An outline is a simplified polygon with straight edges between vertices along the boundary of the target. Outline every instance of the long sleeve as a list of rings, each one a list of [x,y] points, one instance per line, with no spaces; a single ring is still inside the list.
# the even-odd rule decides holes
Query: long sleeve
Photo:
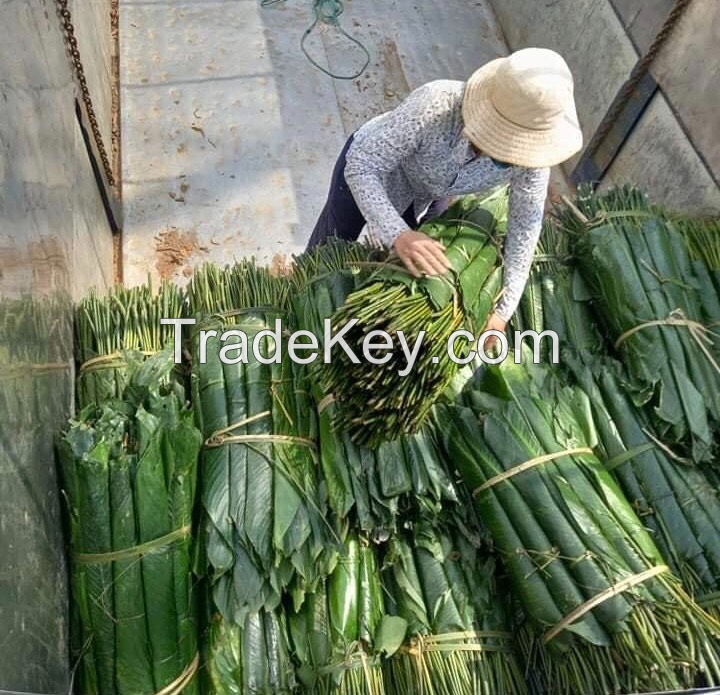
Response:
[[[387,246],[391,246],[399,234],[407,229],[407,225],[391,201],[385,183],[388,175],[399,167],[401,163],[418,150],[422,145],[424,136],[429,126],[436,130],[438,119],[446,118],[452,111],[452,93],[442,87],[442,83],[430,82],[416,89],[394,110],[386,114],[361,138],[356,138],[347,155],[345,171],[345,178],[359,208],[374,234]]]
[[[504,280],[503,293],[496,308],[497,314],[506,321],[510,319],[517,307],[524,291],[541,230],[550,172],[548,168],[531,169],[518,167],[514,169],[511,180],[510,189],[508,225],[504,248]]]

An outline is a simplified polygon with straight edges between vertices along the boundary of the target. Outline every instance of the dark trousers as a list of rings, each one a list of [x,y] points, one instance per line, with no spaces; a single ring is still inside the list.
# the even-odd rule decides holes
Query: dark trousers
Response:
[[[366,221],[359,209],[347,184],[344,175],[347,153],[353,141],[352,134],[342,150],[335,165],[331,179],[328,197],[305,250],[310,250],[319,245],[324,243],[328,238],[337,237],[350,241],[357,239]],[[402,217],[410,229],[416,229],[419,224],[414,212],[414,208],[412,204],[405,212]],[[437,205],[433,204],[424,219],[442,211]]]

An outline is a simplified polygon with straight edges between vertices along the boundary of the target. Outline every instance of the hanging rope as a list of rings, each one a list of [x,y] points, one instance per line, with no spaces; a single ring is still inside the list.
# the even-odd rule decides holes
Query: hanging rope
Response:
[[[692,0],[677,0],[649,48],[636,64],[630,74],[604,118],[597,128],[586,149],[584,157],[593,157],[617,121],[632,95],[662,49],[669,38],[686,9],[690,4]]]
[[[313,66],[334,79],[352,80],[362,75],[370,63],[371,57],[369,51],[361,41],[347,32],[341,25],[339,19],[345,9],[342,0],[313,0],[313,7],[314,19],[312,23],[304,32],[300,43],[302,52]],[[312,57],[306,47],[307,40],[317,26],[323,24],[333,27],[343,36],[360,49],[364,57],[362,68],[351,74],[338,74],[323,66]],[[285,0],[261,0],[261,7],[267,7]]]

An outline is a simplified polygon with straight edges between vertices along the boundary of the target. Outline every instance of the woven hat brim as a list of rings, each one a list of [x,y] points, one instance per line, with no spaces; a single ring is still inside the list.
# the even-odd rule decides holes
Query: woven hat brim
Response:
[[[568,109],[553,127],[545,130],[528,129],[511,122],[496,110],[491,99],[493,83],[498,68],[505,59],[501,58],[489,62],[474,73],[466,83],[462,106],[462,113],[465,136],[481,151],[494,159],[520,166],[536,168],[554,166],[568,159],[582,148],[583,138],[574,107]]]

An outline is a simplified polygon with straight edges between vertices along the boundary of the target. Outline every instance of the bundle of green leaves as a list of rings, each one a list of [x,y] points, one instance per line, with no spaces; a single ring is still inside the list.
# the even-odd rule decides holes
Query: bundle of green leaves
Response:
[[[329,507],[341,518],[348,519],[351,525],[378,538],[385,538],[395,531],[398,517],[415,500],[424,499],[428,514],[438,510],[441,502],[457,500],[454,485],[430,433],[426,431],[380,444],[375,450],[357,444],[334,422],[338,407],[333,395],[325,393],[320,383],[318,366],[310,365],[311,389],[318,408],[320,458],[327,487]],[[294,263],[292,301],[299,328],[309,331],[315,335],[321,352],[324,347],[324,321],[329,320],[353,291],[364,283],[378,263],[384,262],[388,253],[369,245],[334,240],[296,258]]]
[[[389,691],[399,693],[434,693],[438,695],[493,695],[497,693],[520,695],[527,691],[523,671],[518,660],[506,605],[508,597],[500,592],[496,579],[496,560],[482,545],[477,524],[472,522],[472,505],[455,511],[451,518],[429,524],[421,518],[389,541],[389,549],[384,560],[383,578],[387,596],[388,613],[402,617],[408,624],[408,642],[384,665]]]
[[[156,294],[149,284],[128,288],[116,285],[103,297],[93,290],[77,304],[75,315],[75,340],[78,365],[77,400],[80,408],[91,403],[101,404],[107,400],[119,397],[127,383],[128,373],[127,369],[128,353],[145,356],[154,354],[172,343],[174,332],[174,325],[160,323],[161,318],[182,318],[185,314],[184,294],[179,287],[169,282],[163,282]]]
[[[669,217],[653,208],[636,188],[625,187],[600,195],[582,191],[573,205],[557,211],[560,223],[576,235],[574,251],[579,269],[588,290],[587,296],[631,376],[634,402],[648,407],[659,433],[673,443],[688,444],[690,455],[697,461],[712,460],[713,432],[720,417],[720,364],[713,325],[720,320],[720,301],[705,267],[693,261],[684,237]]]
[[[280,349],[269,336],[259,335],[258,350],[247,350],[245,361],[222,361],[221,349],[243,343],[237,332],[223,341],[222,336],[227,329],[245,334],[249,342],[280,319],[286,331],[293,325],[288,302],[289,282],[248,261],[223,269],[208,265],[196,271],[189,289],[192,313],[200,319],[192,339],[192,389],[196,415],[205,439],[201,457],[200,497],[202,506],[201,549],[197,570],[210,581],[214,603],[224,618],[242,626],[247,614],[277,608],[285,591],[291,592],[297,606],[333,568],[342,534],[327,512],[327,494],[318,462],[316,413],[304,368],[285,356],[279,362],[268,359]],[[218,333],[207,341],[205,362],[200,359],[200,330],[216,329]]]
[[[505,191],[481,201],[471,198],[459,200],[443,215],[424,224],[421,230],[445,246],[451,268],[445,275],[419,278],[412,276],[396,258],[379,265],[360,288],[352,292],[333,316],[333,331],[338,332],[355,320],[345,337],[352,351],[361,356],[366,337],[374,331],[385,331],[394,343],[384,364],[373,364],[363,359],[354,360],[341,349],[329,363],[322,365],[321,384],[325,392],[334,396],[337,407],[335,420],[339,428],[348,432],[355,442],[372,447],[420,429],[437,399],[451,382],[459,367],[448,353],[448,341],[454,332],[462,328],[477,334],[483,327],[500,289],[501,271],[497,266],[499,255],[495,237],[506,210]],[[415,346],[420,338],[420,345],[412,371],[408,377],[407,346]],[[458,338],[452,341],[459,356],[469,350],[468,341]],[[401,334],[407,347],[402,348]]]
[[[290,695],[298,691],[295,675],[295,668],[290,656],[285,618],[282,610],[269,611],[262,609],[256,613],[248,613],[240,624],[224,619],[217,613],[210,618],[204,640],[203,692],[207,695]]]
[[[685,593],[627,499],[593,451],[598,444],[588,399],[579,389],[558,384],[546,370],[506,362],[491,368],[466,392],[467,407],[457,406],[448,411],[447,451],[474,496],[476,509],[509,571],[513,590],[528,617],[523,647],[527,660],[538,668],[551,692],[586,694],[691,688],[700,675],[713,684],[720,678],[716,641],[720,626]]]
[[[161,352],[148,360],[126,366],[127,381],[120,399],[86,407],[71,421],[60,442],[64,492],[69,512],[72,613],[72,644],[80,661],[78,673],[81,692],[103,695],[150,695],[170,686],[189,694],[197,691],[194,676],[198,665],[196,609],[191,572],[191,527],[201,435],[193,423],[192,412],[186,407],[183,390],[168,378],[174,366],[172,352]]]
[[[386,691],[382,666],[382,658],[393,653],[402,645],[407,624],[401,617],[387,615],[377,556],[378,548],[364,538],[352,532],[344,545],[337,567],[316,592],[308,597],[299,611],[289,613],[288,618],[294,654],[298,663],[298,673],[306,692],[325,695],[346,693],[350,695],[383,695]]]

